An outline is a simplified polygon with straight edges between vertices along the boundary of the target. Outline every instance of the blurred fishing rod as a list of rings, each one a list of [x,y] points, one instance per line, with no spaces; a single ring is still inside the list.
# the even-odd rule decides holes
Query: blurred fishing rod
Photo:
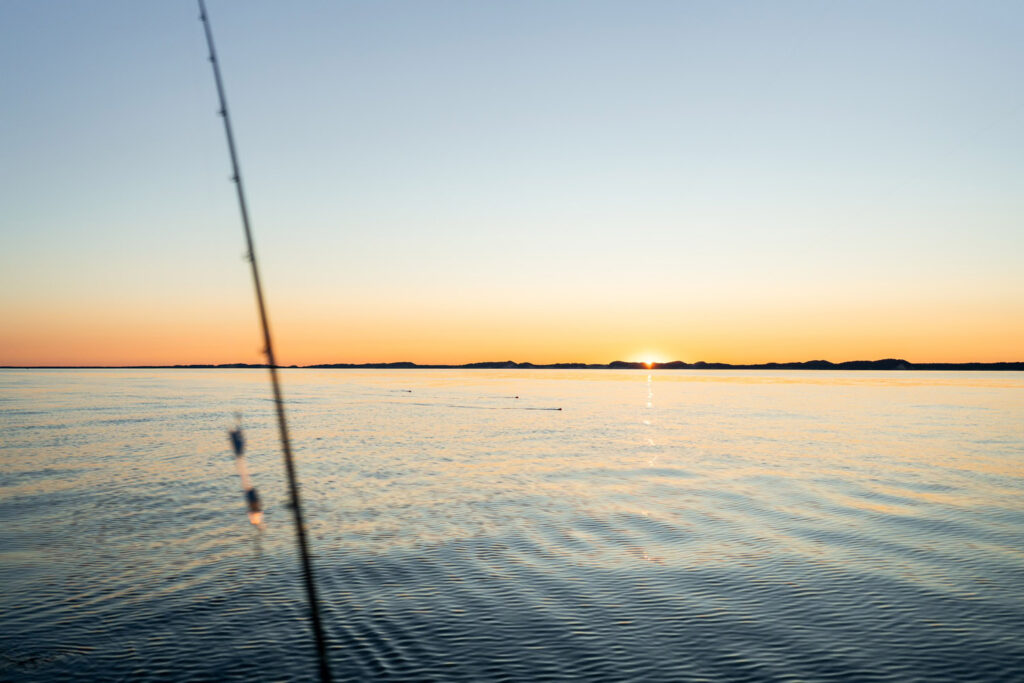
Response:
[[[233,175],[247,246],[247,259],[251,266],[264,343],[264,349],[270,374],[281,444],[290,491],[291,503],[309,605],[311,622],[319,661],[320,680],[326,682],[332,681],[327,657],[325,639],[303,517],[301,503],[282,396],[259,272],[251,231],[247,206],[223,84],[214,46],[213,38],[204,0],[198,0],[199,7],[220,105],[219,114],[223,120],[231,160]]]

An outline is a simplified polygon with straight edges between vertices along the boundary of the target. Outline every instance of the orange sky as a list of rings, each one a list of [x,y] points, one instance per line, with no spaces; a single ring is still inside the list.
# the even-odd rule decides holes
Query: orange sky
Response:
[[[853,2],[815,9],[771,4],[673,3],[493,3],[325,4],[316,8],[244,3],[218,5],[214,23],[279,357],[283,364],[392,361],[453,364],[490,360],[603,362],[646,359],[746,363],[899,357],[918,362],[1024,361],[1024,125],[1024,89],[1007,87],[1024,71],[1024,6],[1012,3],[961,4],[931,13],[910,2],[885,11]],[[260,362],[260,337],[226,146],[200,24],[188,3],[88,4],[0,3],[0,60],[8,64],[0,174],[0,365],[107,365]]]
[[[757,310],[708,310],[697,305],[671,310],[619,303],[609,310],[544,308],[425,305],[408,307],[339,305],[321,313],[280,304],[272,313],[279,359],[284,364],[395,361],[454,364],[486,360],[513,360],[540,363],[573,361],[597,363],[619,360],[699,360],[739,363],[825,359],[836,361],[898,357],[918,362],[1021,361],[1019,340],[1024,339],[1024,315],[1007,315],[997,302],[985,309],[931,311],[906,306],[838,305],[826,310],[781,305]],[[58,306],[7,316],[14,323],[0,331],[0,363],[7,365],[109,365],[262,362],[255,308],[247,300],[243,306],[185,311],[135,306],[119,310],[63,310]]]

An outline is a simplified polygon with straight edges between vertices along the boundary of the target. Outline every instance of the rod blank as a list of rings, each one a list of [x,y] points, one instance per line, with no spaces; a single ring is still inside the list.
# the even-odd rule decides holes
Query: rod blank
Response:
[[[203,24],[220,105],[219,113],[223,120],[233,171],[232,180],[235,184],[255,290],[264,342],[264,349],[269,369],[283,455],[289,485],[291,504],[310,611],[310,618],[318,656],[320,680],[328,683],[332,679],[326,650],[326,641],[322,624],[311,559],[306,534],[298,485],[292,454],[283,398],[279,381],[269,324],[252,236],[248,212],[224,88],[204,0],[198,0],[201,20]]]

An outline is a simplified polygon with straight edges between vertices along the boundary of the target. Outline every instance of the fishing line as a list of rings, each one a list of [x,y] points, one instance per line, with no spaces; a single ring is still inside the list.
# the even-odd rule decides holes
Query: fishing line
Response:
[[[247,245],[247,258],[251,266],[264,343],[264,350],[270,375],[283,455],[290,491],[291,505],[310,612],[310,617],[319,663],[320,680],[330,682],[331,677],[314,578],[288,430],[269,325],[252,237],[247,207],[223,84],[214,46],[213,38],[204,0],[198,0],[201,21],[203,25],[220,106],[219,113],[223,121],[231,160],[233,175]]]
[[[466,409],[481,410],[507,410],[538,411],[562,411],[562,407],[524,407],[520,406],[512,407],[471,405],[443,403],[411,402],[385,401],[384,403],[395,405],[420,406],[431,407],[442,407]]]

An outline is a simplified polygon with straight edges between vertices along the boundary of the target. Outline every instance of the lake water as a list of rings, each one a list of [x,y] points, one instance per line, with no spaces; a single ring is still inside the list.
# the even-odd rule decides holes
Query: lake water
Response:
[[[286,371],[283,376],[335,679],[538,680],[1024,680],[1024,373],[725,371]],[[0,680],[309,680],[317,675],[266,375],[258,370],[0,370]],[[249,526],[226,433],[235,410],[244,413],[251,473],[267,508],[265,532]]]

